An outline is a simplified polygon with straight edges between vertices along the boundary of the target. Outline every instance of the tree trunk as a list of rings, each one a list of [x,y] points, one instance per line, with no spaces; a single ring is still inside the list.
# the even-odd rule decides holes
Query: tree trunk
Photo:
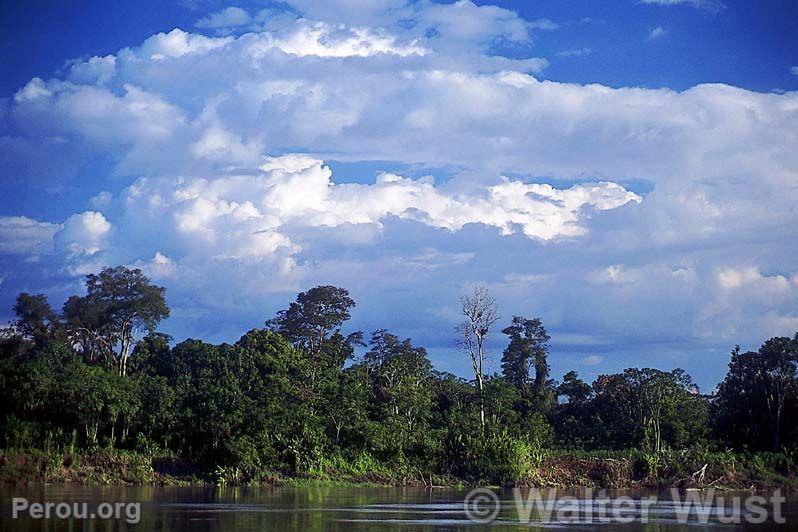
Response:
[[[484,431],[485,425],[485,413],[484,402],[485,404],[484,395],[484,390],[483,377],[481,372],[477,380],[478,381],[479,399],[480,415],[480,419],[481,425]]]

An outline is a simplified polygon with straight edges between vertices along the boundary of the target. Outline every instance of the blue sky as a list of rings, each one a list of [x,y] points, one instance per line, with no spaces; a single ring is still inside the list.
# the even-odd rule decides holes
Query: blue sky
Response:
[[[14,296],[21,290],[47,293],[56,306],[80,287],[81,276],[109,264],[137,265],[167,288],[174,315],[162,327],[175,336],[230,341],[287,304],[296,292],[322,282],[347,286],[359,302],[352,325],[367,331],[384,325],[426,346],[437,366],[466,376],[469,364],[452,346],[458,294],[481,282],[496,294],[507,322],[515,314],[541,316],[553,335],[552,365],[556,377],[572,367],[588,378],[628,366],[684,367],[707,389],[721,378],[734,343],[751,349],[767,336],[798,331],[798,254],[795,247],[798,189],[798,7],[791,1],[646,0],[445,3],[381,0],[361,5],[354,1],[198,2],[5,2],[0,10],[0,180],[0,322],[8,321]],[[503,340],[496,336],[493,346],[496,370]]]

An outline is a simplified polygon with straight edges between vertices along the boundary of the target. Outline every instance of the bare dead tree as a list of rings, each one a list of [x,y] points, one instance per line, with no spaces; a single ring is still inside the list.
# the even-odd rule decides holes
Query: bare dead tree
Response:
[[[480,413],[481,426],[485,426],[484,389],[485,341],[491,330],[492,326],[499,320],[498,308],[495,300],[489,293],[486,287],[480,285],[475,287],[471,294],[461,296],[462,313],[465,319],[456,329],[459,337],[459,345],[470,357],[479,393]]]

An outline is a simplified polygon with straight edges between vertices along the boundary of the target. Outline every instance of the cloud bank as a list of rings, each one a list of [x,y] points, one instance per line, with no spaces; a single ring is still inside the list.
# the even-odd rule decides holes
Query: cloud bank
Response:
[[[80,275],[107,264],[136,264],[166,286],[175,312],[167,325],[173,332],[227,340],[261,321],[290,298],[290,292],[324,282],[343,284],[364,302],[355,316],[357,326],[392,325],[428,344],[446,368],[458,292],[476,281],[488,282],[507,312],[541,315],[554,331],[555,349],[573,352],[595,371],[630,363],[691,365],[684,353],[704,353],[722,367],[724,352],[735,342],[756,342],[766,334],[790,334],[798,323],[795,246],[798,191],[798,93],[764,94],[720,84],[700,85],[685,91],[563,83],[541,79],[548,61],[534,52],[538,32],[563,30],[555,20],[525,20],[510,10],[463,1],[454,4],[378,2],[354,10],[348,1],[313,3],[296,0],[290,10],[249,12],[233,6],[198,19],[195,33],[178,28],[111,54],[74,61],[62,77],[33,79],[0,104],[0,165],[5,187],[80,187],[91,192],[68,216],[52,220],[44,210],[0,218],[0,260],[9,272],[1,287],[7,300],[19,288],[40,287],[57,297],[78,284]],[[45,258],[48,266],[32,272],[25,264]],[[588,47],[562,55],[587,55]]]

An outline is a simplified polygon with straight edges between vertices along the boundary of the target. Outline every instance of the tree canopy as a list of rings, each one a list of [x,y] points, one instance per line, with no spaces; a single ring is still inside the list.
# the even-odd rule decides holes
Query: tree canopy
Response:
[[[541,318],[513,317],[502,331],[507,337],[500,375],[487,372],[487,337],[500,322],[497,303],[483,287],[461,300],[464,322],[457,332],[474,370],[473,381],[435,369],[425,348],[384,328],[375,330],[360,356],[355,356],[363,335],[343,332],[355,303],[343,287],[319,286],[302,293],[262,329],[252,329],[234,343],[213,344],[192,338],[177,343],[156,328],[169,313],[163,288],[154,285],[138,270],[118,266],[87,277],[87,294],[68,297],[59,316],[43,295],[20,294],[15,305],[16,322],[0,341],[0,446],[21,448],[48,445],[94,449],[105,447],[175,453],[224,478],[252,480],[265,471],[306,472],[321,467],[387,467],[453,474],[466,480],[511,481],[524,473],[521,466],[546,449],[638,449],[653,456],[698,445],[719,449],[764,450],[797,449],[798,431],[792,421],[798,413],[798,336],[769,338],[756,353],[733,350],[727,375],[714,395],[702,395],[685,371],[636,368],[600,375],[590,384],[569,370],[558,383],[549,377],[548,348],[550,338]]]
[[[121,266],[113,268],[105,268],[98,274],[89,274],[86,278],[87,295],[83,296],[71,296],[62,308],[67,328],[73,342],[79,345],[92,360],[96,356],[112,360],[120,375],[124,376],[127,371],[128,359],[135,345],[136,335],[143,331],[152,332],[160,321],[169,316],[169,309],[166,304],[163,287],[152,285],[141,270]]]

